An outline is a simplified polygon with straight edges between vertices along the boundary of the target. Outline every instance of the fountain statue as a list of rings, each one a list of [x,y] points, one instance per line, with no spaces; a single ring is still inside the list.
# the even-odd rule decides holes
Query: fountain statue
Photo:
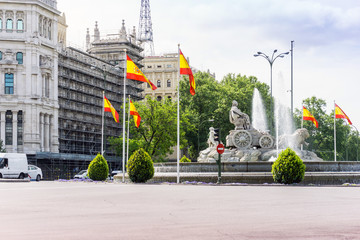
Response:
[[[230,130],[229,135],[226,136],[226,148],[222,156],[222,161],[225,162],[261,161],[269,161],[269,160],[277,157],[279,153],[279,149],[283,149],[290,147],[295,150],[301,159],[308,160],[322,161],[322,159],[318,158],[315,153],[309,151],[301,150],[301,145],[306,145],[308,144],[304,141],[310,136],[306,128],[297,129],[293,134],[284,134],[280,136],[278,142],[271,136],[267,130],[258,130],[253,127],[247,114],[238,109],[238,103],[234,100],[231,108],[229,112],[229,120],[235,126],[234,130]],[[214,128],[210,126],[210,130],[208,142],[208,148],[199,153],[198,162],[215,162],[218,158],[218,154],[216,150],[217,143],[214,139]]]

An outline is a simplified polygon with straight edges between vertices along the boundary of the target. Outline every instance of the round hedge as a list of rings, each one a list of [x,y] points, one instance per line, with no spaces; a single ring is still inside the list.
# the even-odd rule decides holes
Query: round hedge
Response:
[[[304,177],[305,173],[305,169],[306,167],[302,160],[299,157],[292,149],[288,148],[281,152],[277,160],[273,163],[272,168],[272,173],[274,181],[280,183],[287,184],[298,183],[302,181]]]
[[[88,169],[88,174],[89,178],[95,181],[103,181],[107,179],[109,173],[109,169],[108,164],[104,157],[100,154],[98,154],[90,163]]]
[[[180,160],[181,163],[190,162],[192,161],[184,155]]]
[[[127,166],[127,172],[131,181],[135,183],[143,183],[150,179],[154,176],[154,168],[152,160],[150,156],[144,149],[140,148],[132,154],[128,161]]]

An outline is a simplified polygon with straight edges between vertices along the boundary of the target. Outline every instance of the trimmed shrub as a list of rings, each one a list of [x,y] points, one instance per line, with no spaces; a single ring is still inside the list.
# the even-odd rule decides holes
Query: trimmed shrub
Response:
[[[107,179],[109,173],[109,169],[108,164],[104,157],[100,154],[98,154],[90,163],[88,169],[88,174],[89,178],[95,181],[103,181]]]
[[[277,160],[273,163],[271,172],[273,176],[274,181],[280,183],[288,184],[297,183],[301,182],[303,179],[305,174],[305,170],[306,166],[296,153],[292,150],[292,149],[288,148],[281,152]]]
[[[190,162],[192,161],[184,155],[180,160],[181,163]]]
[[[144,183],[148,180],[152,178],[154,175],[154,169],[153,162],[150,156],[144,149],[140,148],[132,154],[128,161],[127,166],[127,172],[131,181],[135,183]]]

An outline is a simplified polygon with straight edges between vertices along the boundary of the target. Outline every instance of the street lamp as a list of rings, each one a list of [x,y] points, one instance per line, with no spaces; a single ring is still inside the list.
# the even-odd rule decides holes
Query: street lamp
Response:
[[[270,82],[271,96],[271,100],[272,98],[272,67],[274,62],[278,57],[283,58],[284,56],[289,54],[289,52],[281,53],[275,56],[275,53],[277,53],[277,50],[275,49],[272,54],[271,58],[267,55],[261,52],[257,52],[257,54],[254,54],[254,57],[256,57],[260,56],[264,58],[269,62],[270,66]]]
[[[267,55],[261,52],[257,52],[257,54],[254,54],[254,57],[258,57],[260,56],[264,58],[269,62],[270,66],[270,83],[271,99],[271,103],[270,101],[271,107],[271,113],[273,113],[273,103],[272,86],[272,67],[275,60],[280,57],[281,58],[285,57],[284,56],[289,54],[289,52],[287,52],[281,53],[276,55],[277,51],[277,49],[275,49],[272,54],[271,58]],[[273,123],[271,120],[271,127],[273,127]]]
[[[207,122],[214,122],[214,119],[207,119],[209,120],[205,120],[200,123],[198,129],[198,154],[199,152],[199,130],[202,123]]]
[[[359,133],[358,129],[353,125],[349,125],[355,128],[357,132],[357,139],[356,137],[357,141],[357,149],[356,147],[357,151],[356,150],[357,153],[357,162],[358,160],[358,152],[359,146],[358,141],[359,137]]]

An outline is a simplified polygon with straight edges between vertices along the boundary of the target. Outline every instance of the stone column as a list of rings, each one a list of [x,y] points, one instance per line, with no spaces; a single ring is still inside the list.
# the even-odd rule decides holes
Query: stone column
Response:
[[[44,150],[44,114],[40,113],[40,151],[43,152]]]
[[[0,134],[2,142],[3,140],[3,145],[5,148],[5,111],[1,111],[0,114],[0,122],[1,120],[0,125],[1,123],[0,130]]]
[[[13,117],[13,135],[12,133],[13,139],[13,144],[12,142],[13,148],[13,152],[17,153],[17,135],[18,137],[17,130],[17,122],[18,116],[17,118],[18,111],[12,111]]]
[[[50,151],[49,148],[49,131],[50,133],[49,128],[49,115],[47,114],[45,114],[44,119],[44,150],[45,152],[49,152]]]

